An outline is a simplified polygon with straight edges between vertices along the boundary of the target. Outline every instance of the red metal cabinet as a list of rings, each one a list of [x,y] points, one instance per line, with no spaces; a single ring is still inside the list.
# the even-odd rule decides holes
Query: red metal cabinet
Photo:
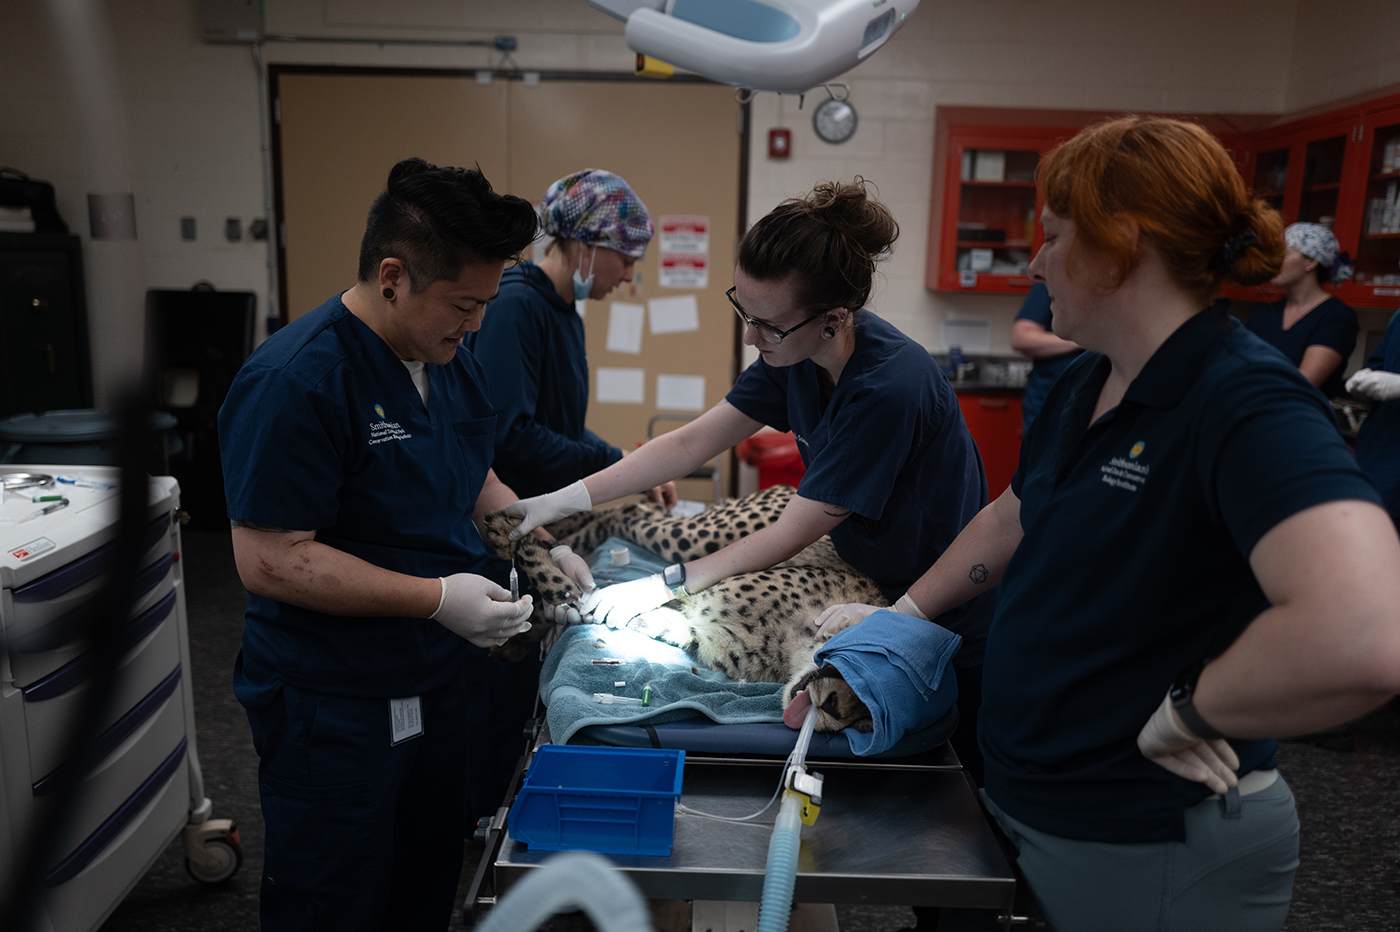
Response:
[[[989,497],[994,500],[1008,487],[1018,465],[1022,432],[1022,408],[1020,392],[996,391],[958,393],[958,399],[965,421],[982,457],[988,481]]]

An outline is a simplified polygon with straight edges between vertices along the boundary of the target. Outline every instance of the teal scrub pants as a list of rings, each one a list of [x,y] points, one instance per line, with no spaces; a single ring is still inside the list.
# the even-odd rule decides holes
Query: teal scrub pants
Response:
[[[1243,798],[1233,792],[1224,798],[1205,800],[1186,810],[1186,842],[1128,844],[1071,840],[1036,831],[1006,814],[982,792],[985,805],[1018,850],[1018,865],[1055,931],[1067,932],[1278,932],[1287,916],[1298,858],[1299,827],[1292,794],[1281,775],[1272,786]]]

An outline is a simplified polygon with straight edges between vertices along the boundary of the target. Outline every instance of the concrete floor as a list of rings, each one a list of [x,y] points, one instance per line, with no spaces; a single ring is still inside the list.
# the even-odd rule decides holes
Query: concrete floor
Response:
[[[170,847],[102,928],[107,932],[251,932],[258,929],[257,894],[261,868],[262,824],[257,796],[256,761],[244,716],[230,689],[231,672],[241,633],[244,594],[236,576],[227,530],[185,530],[184,549],[200,761],[216,816],[234,818],[241,828],[245,860],[241,873],[222,885],[207,888],[186,876],[178,842]],[[1302,852],[1287,929],[1293,932],[1386,932],[1400,926],[1400,712],[1394,703],[1356,724],[1356,750],[1346,754],[1300,744],[1284,744],[1277,755],[1295,794],[1302,823]],[[836,911],[842,932],[891,932],[914,924],[913,912],[901,907],[842,906]],[[551,932],[569,932],[590,927],[579,917],[565,917],[550,923]],[[479,849],[469,847],[462,890]],[[460,916],[453,916],[451,929],[463,929]]]

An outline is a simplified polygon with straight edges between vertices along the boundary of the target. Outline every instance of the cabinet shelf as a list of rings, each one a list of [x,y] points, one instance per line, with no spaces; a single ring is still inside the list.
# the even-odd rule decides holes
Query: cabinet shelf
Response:
[[[1331,183],[1318,184],[1306,186],[1303,190],[1306,192],[1316,192],[1334,190],[1340,189],[1341,182],[1333,182]]]
[[[1372,175],[1370,179],[1373,182],[1377,182],[1400,179],[1400,171],[1393,171],[1389,172],[1379,172]]]
[[[978,241],[967,241],[959,240],[956,245],[958,249],[971,248],[1014,249],[1026,250],[1030,248],[1032,244],[1028,241],[1024,240]]]
[[[1370,240],[1400,240],[1400,233],[1368,233],[1363,235],[1361,239]]]

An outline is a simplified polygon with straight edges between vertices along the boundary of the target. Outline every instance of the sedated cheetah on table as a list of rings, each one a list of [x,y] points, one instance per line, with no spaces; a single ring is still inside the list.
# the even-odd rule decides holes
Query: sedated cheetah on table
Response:
[[[626,626],[685,650],[701,664],[740,681],[784,683],[783,704],[805,687],[819,711],[817,730],[828,733],[852,726],[867,732],[873,728],[869,711],[830,664],[819,669],[812,656],[827,639],[817,634],[814,621],[830,605],[857,601],[886,607],[889,603],[874,580],[840,560],[830,539],[825,536],[790,559],[767,570],[731,576],[699,592],[638,615]],[[790,486],[776,486],[741,499],[727,501],[696,516],[668,516],[658,507],[644,503],[581,513],[548,526],[559,541],[585,556],[611,536],[627,539],[674,563],[699,558],[775,522],[795,492]],[[503,559],[512,559],[542,600],[558,604],[580,595],[570,580],[555,567],[546,548],[532,534],[513,542],[506,535],[519,521],[498,511],[485,519],[487,539]],[[547,624],[537,609],[533,632],[513,638],[501,651],[507,656],[538,641]]]

